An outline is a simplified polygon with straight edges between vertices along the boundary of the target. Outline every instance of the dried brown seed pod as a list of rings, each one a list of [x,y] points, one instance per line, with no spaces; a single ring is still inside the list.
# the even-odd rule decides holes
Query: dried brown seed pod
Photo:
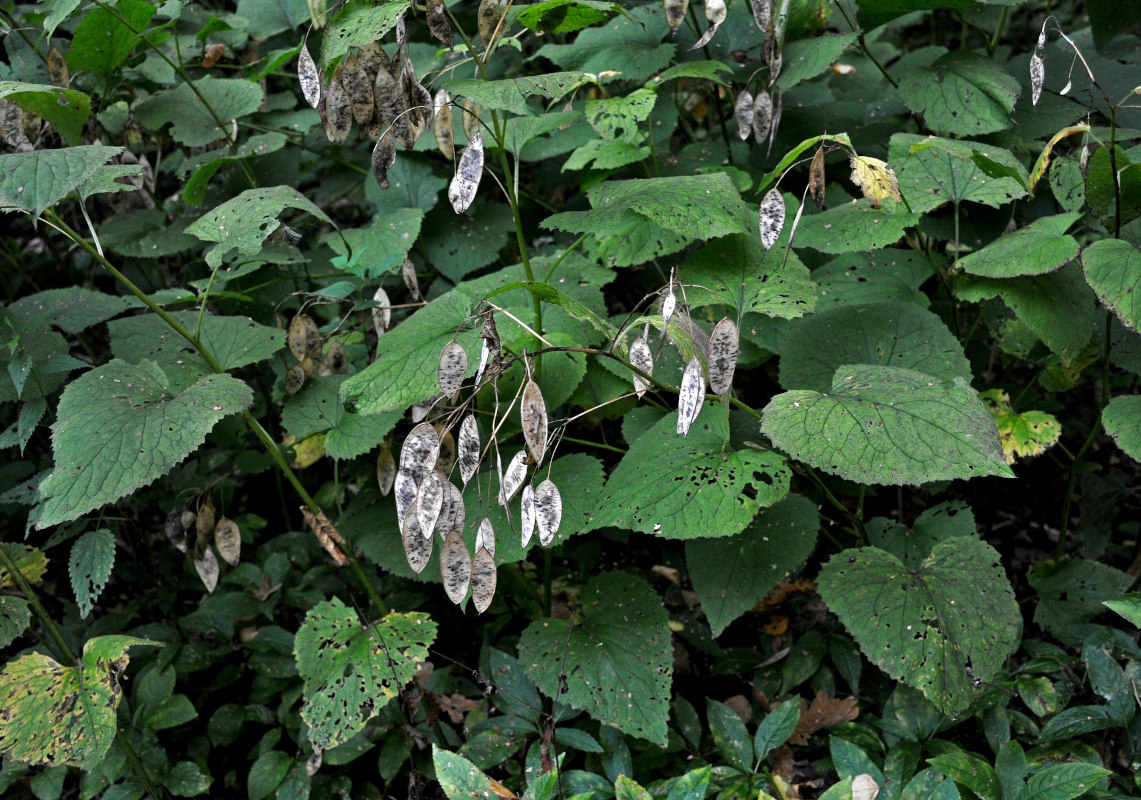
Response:
[[[450,430],[446,429],[442,424],[437,423],[436,426],[440,439],[440,449],[435,468],[446,474],[450,472],[455,463],[456,457],[456,445],[454,437]]]
[[[487,311],[484,318],[484,322],[479,335],[483,342],[480,362],[475,379],[475,385],[479,387],[486,374],[486,381],[493,381],[498,378],[501,367],[501,344],[494,320],[493,312]]]
[[[445,12],[444,0],[426,0],[426,18],[431,35],[451,50],[454,45],[453,34]]]
[[[738,125],[738,135],[741,140],[747,140],[752,130],[752,125],[754,114],[754,96],[746,89],[740,92],[736,99],[734,109],[734,118]]]
[[[676,36],[677,32],[684,21],[686,14],[688,10],[689,0],[664,0],[664,7],[667,23],[670,29],[672,35]]]
[[[321,86],[319,72],[315,62],[304,43],[298,58],[298,76],[304,97],[311,107],[315,108],[319,106],[321,98]]]
[[[823,146],[820,146],[815,153],[810,166],[809,177],[809,189],[812,197],[818,208],[823,210],[825,199],[825,155]]]
[[[1036,53],[1031,56],[1030,63],[1030,71],[1032,94],[1032,106],[1036,106],[1037,102],[1039,101],[1044,83],[1044,60]]]
[[[705,0],[705,16],[710,26],[702,36],[689,50],[699,50],[709,43],[727,16],[727,7],[724,0]]]
[[[755,96],[752,123],[752,131],[757,144],[762,145],[767,142],[772,124],[773,108],[772,97],[767,91],[761,91]]]
[[[315,516],[308,507],[303,505],[300,509],[304,518],[324,550],[326,551],[338,566],[344,566],[348,560],[342,549],[346,546],[346,542],[322,511]]]
[[[766,250],[771,248],[778,240],[783,230],[786,216],[786,208],[784,199],[778,188],[774,187],[768,191],[762,200],[759,210],[759,227],[762,243]]]
[[[222,558],[231,566],[237,566],[240,561],[241,537],[239,528],[234,521],[223,516],[218,519],[214,529],[214,544]]]
[[[288,394],[292,395],[298,393],[303,387],[307,379],[305,371],[301,364],[295,364],[286,372],[285,381],[285,387]]]
[[[49,49],[48,58],[48,66],[49,78],[52,85],[62,89],[66,89],[70,88],[70,81],[69,70],[63,54],[57,47],[53,46]]]
[[[493,38],[503,16],[503,11],[499,0],[481,0],[478,11],[477,24],[480,41],[486,51],[491,47]]]
[[[461,423],[457,445],[457,455],[462,481],[466,485],[475,474],[478,467],[481,447],[480,437],[477,423],[474,415],[468,415]]]
[[[486,549],[494,558],[496,549],[495,540],[495,533],[491,522],[489,518],[485,517],[481,521],[480,525],[478,529],[475,544],[475,550]]]
[[[709,386],[716,395],[725,395],[730,391],[737,361],[739,357],[739,334],[736,324],[726,316],[715,327],[710,337],[709,352]]]
[[[206,550],[213,533],[215,522],[215,510],[212,502],[209,498],[198,510],[195,521],[196,537],[194,552],[195,558],[201,558],[202,553]]]
[[[521,544],[523,548],[527,547],[536,527],[535,491],[532,486],[529,484],[524,486],[521,495],[520,525],[521,529]]]
[[[401,528],[403,544],[409,566],[417,573],[421,573],[430,561],[433,547],[433,540],[430,530],[428,538],[424,536],[420,526],[417,510],[417,502],[413,501],[404,518]]]
[[[372,122],[375,114],[375,102],[373,89],[376,71],[369,72],[356,55],[349,53],[340,66],[340,82],[349,100],[353,117],[362,128]]]
[[[379,70],[374,85],[374,95],[377,111],[380,118],[391,130],[396,142],[406,149],[411,149],[416,145],[403,94],[401,90],[400,81],[386,70]]]
[[[352,106],[348,95],[342,84],[341,79],[343,68],[339,65],[330,84],[326,88],[324,99],[326,113],[323,122],[328,140],[340,145],[346,141],[352,125]]]
[[[442,535],[453,529],[463,529],[466,523],[466,508],[462,492],[443,475],[443,479],[445,492],[441,510],[437,518],[436,529]]]
[[[453,340],[443,347],[438,366],[438,378],[442,394],[448,398],[454,396],[460,389],[468,367],[468,360],[466,350],[457,341]]]
[[[395,459],[391,450],[387,445],[379,451],[376,464],[376,471],[378,486],[382,496],[386,496],[391,492],[396,475],[396,464]]]
[[[395,140],[392,128],[388,127],[378,139],[373,149],[371,165],[374,178],[381,189],[386,190],[391,186],[387,176],[388,171],[394,165],[396,157]]]
[[[23,110],[14,103],[4,98],[0,98],[0,135],[10,147],[16,148],[29,143],[25,131],[25,116]]]
[[[406,53],[402,63],[400,79],[401,89],[408,112],[408,116],[413,128],[413,137],[416,141],[431,126],[434,113],[434,107],[432,95],[418,80],[411,58]]]
[[[533,461],[536,466],[542,463],[545,454],[548,431],[548,418],[543,395],[537,383],[529,379],[523,391],[520,408],[523,435]]]
[[[446,89],[440,89],[435,96],[433,101],[434,109],[433,129],[438,148],[443,155],[451,162],[455,157],[454,138],[454,116],[451,106],[450,96]]]
[[[467,593],[470,583],[472,568],[472,558],[459,530],[453,529],[446,536],[440,552],[440,567],[446,594],[452,602],[458,604],[462,602]]]
[[[551,479],[546,479],[536,487],[534,496],[535,516],[541,544],[545,547],[551,543],[561,524],[562,510],[561,494]]]
[[[201,65],[204,69],[210,69],[215,66],[225,53],[226,49],[226,45],[221,43],[214,43],[207,46]]]
[[[308,314],[298,314],[290,322],[287,335],[287,344],[292,354],[300,361],[318,351],[321,337],[316,323]]]
[[[449,187],[448,197],[457,214],[464,213],[471,205],[476,195],[484,166],[484,151],[481,131],[477,130],[464,149],[459,161],[456,172]]]
[[[684,373],[680,388],[677,427],[677,436],[687,436],[689,429],[699,414],[704,401],[705,389],[705,374],[700,362],[695,355],[688,363]]]
[[[339,340],[333,340],[329,345],[326,351],[325,363],[329,370],[333,374],[343,374],[347,372],[347,353],[344,344]]]
[[[500,506],[506,505],[514,496],[525,482],[527,469],[527,452],[520,450],[512,457],[505,471],[501,471],[500,484],[500,490],[497,501]]]
[[[366,72],[370,79],[374,81],[378,71],[382,69],[390,71],[391,63],[379,40],[359,46],[356,56],[358,65]]]
[[[470,586],[473,604],[478,613],[482,613],[488,609],[494,597],[497,580],[496,566],[493,555],[485,549],[478,549],[473,560]]]
[[[214,552],[207,547],[203,552],[192,559],[197,573],[200,579],[209,593],[214,591],[218,582],[220,570],[218,562]]]
[[[401,270],[403,281],[415,300],[422,300],[422,295],[418,283],[418,279],[415,266],[409,257],[405,257]]]
[[[763,35],[768,31],[772,15],[771,0],[750,0],[751,8],[756,25]]]

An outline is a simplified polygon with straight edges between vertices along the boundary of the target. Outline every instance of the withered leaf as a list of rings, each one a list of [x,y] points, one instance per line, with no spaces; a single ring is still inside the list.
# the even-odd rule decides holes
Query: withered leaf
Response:
[[[461,423],[457,445],[457,455],[462,482],[466,485],[474,475],[478,467],[481,447],[478,425],[474,415],[467,415]]]
[[[446,594],[453,603],[460,604],[466,595],[470,584],[472,568],[471,556],[459,530],[453,528],[446,536],[440,552],[440,567]]]
[[[680,387],[677,426],[676,431],[678,436],[687,436],[689,429],[699,414],[704,401],[705,389],[705,377],[703,367],[695,355],[687,364]]]
[[[495,594],[497,575],[494,557],[484,547],[477,551],[472,563],[472,571],[470,584],[472,595],[473,604],[478,613],[483,613],[490,606]]]
[[[376,463],[376,473],[379,489],[383,497],[387,496],[392,490],[397,471],[395,459],[391,450],[387,445],[379,451]]]
[[[456,214],[464,213],[471,205],[476,195],[484,166],[484,152],[481,130],[476,130],[474,135],[465,147],[458,163],[457,169],[449,187],[448,196]]]
[[[537,465],[541,464],[545,454],[548,430],[548,418],[543,395],[537,383],[529,379],[523,391],[520,409],[523,435],[533,461]]]
[[[561,524],[562,512],[562,504],[561,495],[555,484],[548,478],[541,482],[535,489],[534,503],[536,520],[540,541],[543,546],[548,546],[558,531]]]
[[[779,238],[783,230],[786,216],[786,208],[784,198],[778,188],[774,187],[768,191],[762,200],[759,210],[759,227],[762,243],[766,250],[771,248]]]
[[[219,554],[231,566],[237,566],[240,561],[241,539],[239,527],[234,521],[223,516],[218,519],[214,529],[214,542]]]
[[[718,322],[710,336],[709,353],[709,386],[716,395],[725,395],[730,391],[737,361],[739,356],[739,338],[737,326],[730,318],[726,317]]]
[[[438,378],[442,394],[449,398],[456,394],[460,389],[468,367],[468,360],[466,350],[457,341],[453,340],[443,347],[438,366]]]
[[[343,566],[348,562],[341,548],[345,546],[345,541],[322,511],[315,516],[309,508],[303,505],[301,511],[307,523],[313,531],[320,544],[339,566]]]
[[[298,59],[298,76],[304,97],[311,107],[317,108],[321,99],[321,86],[319,72],[306,44],[303,44]]]
[[[898,203],[902,202],[898,181],[893,169],[885,162],[876,158],[860,156],[850,156],[850,164],[852,168],[851,179],[861,190],[865,197],[870,201],[873,208],[880,208],[884,200],[890,198]]]
[[[810,166],[809,177],[809,189],[812,197],[818,208],[823,210],[825,199],[825,155],[823,146],[820,146],[815,153]]]
[[[822,691],[818,691],[810,706],[802,697],[800,700],[801,712],[799,721],[789,742],[794,745],[803,746],[809,744],[809,737],[817,731],[846,722],[854,721],[859,715],[857,698],[836,699],[830,698]]]
[[[214,67],[225,53],[226,49],[226,45],[222,43],[212,43],[207,48],[200,66],[206,69],[210,69]]]

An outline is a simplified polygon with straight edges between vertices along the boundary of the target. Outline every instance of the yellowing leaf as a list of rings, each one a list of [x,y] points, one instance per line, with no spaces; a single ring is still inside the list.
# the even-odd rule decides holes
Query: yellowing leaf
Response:
[[[299,443],[293,436],[287,435],[283,440],[284,445],[292,445],[294,450],[294,459],[290,466],[299,469],[303,469],[313,464],[325,455],[324,443],[326,434],[323,432],[303,439]]]
[[[2,543],[9,556],[15,563],[19,571],[27,582],[34,585],[41,582],[47,567],[48,559],[42,551],[31,546],[15,543]],[[7,569],[0,567],[0,590],[15,585],[14,580]]]
[[[902,202],[898,181],[893,169],[881,160],[869,157],[852,156],[849,161],[852,168],[851,180],[860,188],[864,195],[871,203],[873,208],[879,208],[887,197],[898,203]]]
[[[1052,415],[1041,411],[1015,412],[1011,406],[1009,395],[998,388],[983,392],[979,395],[995,419],[1006,462],[1012,465],[1019,458],[1026,458],[1038,455],[1058,441],[1061,431],[1060,422]]]

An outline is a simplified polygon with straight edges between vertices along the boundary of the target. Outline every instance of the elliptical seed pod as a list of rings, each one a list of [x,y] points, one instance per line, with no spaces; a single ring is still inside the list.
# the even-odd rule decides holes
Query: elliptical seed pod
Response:
[[[481,131],[477,130],[465,148],[460,158],[455,175],[450,183],[448,195],[456,214],[464,213],[471,205],[476,195],[482,174],[484,162],[484,151]]]
[[[520,410],[523,435],[533,461],[537,467],[541,463],[545,454],[548,430],[548,420],[545,402],[539,387],[533,380],[528,380],[522,395]]]
[[[298,77],[304,97],[311,107],[317,108],[321,99],[321,88],[319,72],[306,44],[303,44],[298,59]]]
[[[353,115],[351,102],[341,81],[343,67],[339,66],[325,93],[324,100],[326,114],[323,120],[327,137],[330,141],[336,144],[341,144],[345,142],[351,129]]]
[[[709,381],[711,390],[718,395],[726,395],[731,388],[736,365],[739,355],[739,336],[736,324],[730,318],[724,317],[715,327],[710,337],[709,354]]]
[[[349,99],[353,117],[362,128],[372,122],[375,114],[375,100],[374,95],[375,71],[370,73],[355,55],[351,53],[344,58],[340,68],[340,82]]]
[[[786,208],[784,199],[778,188],[774,187],[768,191],[762,200],[759,211],[759,227],[763,247],[768,250],[777,242],[783,230],[786,216]]]
[[[406,149],[412,149],[416,143],[407,111],[407,107],[399,80],[391,75],[387,70],[379,70],[374,85],[374,96],[377,113],[386,126],[390,128],[397,143]]]
[[[688,10],[689,0],[664,0],[664,7],[667,23],[670,29],[672,35],[676,36],[677,32],[683,23]]]
[[[439,151],[450,161],[455,159],[454,137],[454,116],[451,106],[450,96],[446,89],[440,89],[435,96],[433,103],[435,110],[433,124],[433,129]]]
[[[453,528],[446,536],[440,552],[440,567],[446,594],[452,602],[458,604],[463,601],[469,588],[472,570],[472,558],[459,530]]]
[[[478,11],[477,21],[479,37],[485,52],[492,46],[492,38],[502,18],[502,10],[499,0],[481,0]]]
[[[317,324],[309,315],[303,313],[295,316],[290,322],[287,337],[287,344],[292,354],[300,361],[312,354],[320,345],[320,334]]]
[[[431,35],[451,50],[454,45],[453,34],[445,12],[444,0],[426,0],[426,18]]]
[[[705,389],[704,369],[695,355],[688,363],[683,376],[679,394],[679,403],[677,425],[677,436],[687,436],[689,429],[699,414],[704,401]]]

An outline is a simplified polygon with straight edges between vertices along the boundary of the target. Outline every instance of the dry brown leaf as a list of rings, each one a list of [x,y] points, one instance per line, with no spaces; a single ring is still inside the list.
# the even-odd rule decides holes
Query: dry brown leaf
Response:
[[[792,736],[789,740],[791,744],[800,746],[807,745],[812,734],[829,727],[846,722],[854,721],[859,715],[857,698],[834,699],[827,696],[824,691],[819,691],[810,706],[802,697],[800,701],[801,711],[800,719]]]
[[[489,778],[492,790],[497,796],[506,800],[518,800],[518,796],[493,778]]]
[[[813,199],[819,209],[823,210],[825,199],[825,158],[824,149],[821,145],[815,153],[810,166],[809,179],[809,189]]]
[[[214,43],[207,46],[201,65],[204,69],[210,69],[214,67],[225,53],[226,49],[226,45],[221,43]]]
[[[343,566],[347,563],[347,559],[342,549],[347,544],[322,511],[316,517],[307,506],[302,505],[300,509],[307,523],[316,536],[320,544],[339,566]]]
[[[680,584],[680,572],[675,568],[662,565],[654,565],[651,569],[652,572],[665,578],[675,584]]]
[[[461,724],[464,720],[466,714],[479,706],[479,701],[458,694],[444,695],[436,694],[434,697],[436,704],[440,710],[447,714],[453,724]]]
[[[49,78],[53,86],[64,89],[70,88],[70,83],[69,70],[63,54],[57,47],[53,46],[49,49],[48,58],[48,64]]]

